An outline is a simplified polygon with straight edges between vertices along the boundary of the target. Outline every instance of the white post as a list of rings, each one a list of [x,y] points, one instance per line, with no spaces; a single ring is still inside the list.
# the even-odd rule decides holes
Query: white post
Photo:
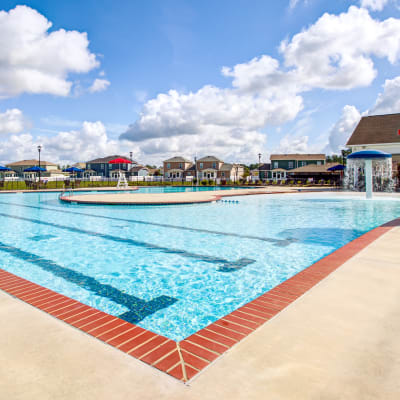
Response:
[[[366,197],[367,199],[371,199],[372,197],[372,160],[370,159],[366,159],[365,162],[365,169]]]

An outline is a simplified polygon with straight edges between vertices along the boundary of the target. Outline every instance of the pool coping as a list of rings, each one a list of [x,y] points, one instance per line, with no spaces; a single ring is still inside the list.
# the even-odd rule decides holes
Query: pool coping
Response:
[[[393,228],[400,226],[400,217],[373,229],[343,246],[260,296],[182,340],[177,342],[89,306],[13,274],[0,268],[0,289],[9,294],[60,320],[149,365],[181,381],[186,383],[262,325],[288,307],[348,260]]]

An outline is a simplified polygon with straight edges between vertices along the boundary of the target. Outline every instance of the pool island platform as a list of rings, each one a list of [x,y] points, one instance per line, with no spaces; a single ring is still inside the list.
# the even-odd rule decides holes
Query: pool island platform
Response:
[[[86,204],[117,205],[172,205],[187,204],[208,203],[220,200],[224,197],[243,196],[265,194],[274,194],[293,193],[301,191],[303,192],[313,190],[321,191],[321,188],[307,188],[307,189],[295,187],[253,187],[253,188],[217,190],[211,190],[169,193],[101,193],[76,195],[72,192],[66,192],[60,196],[60,200],[71,203]]]

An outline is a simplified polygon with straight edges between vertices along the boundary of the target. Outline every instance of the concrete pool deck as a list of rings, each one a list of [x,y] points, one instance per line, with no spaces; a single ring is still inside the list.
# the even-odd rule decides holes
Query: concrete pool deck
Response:
[[[394,226],[290,305],[226,353],[186,385],[92,338],[84,333],[0,291],[0,315],[3,321],[0,331],[0,393],[7,399],[123,399],[130,398],[153,399],[268,399],[398,399],[400,395],[400,308],[398,300],[400,296],[400,251],[397,245],[400,240],[400,226]]]

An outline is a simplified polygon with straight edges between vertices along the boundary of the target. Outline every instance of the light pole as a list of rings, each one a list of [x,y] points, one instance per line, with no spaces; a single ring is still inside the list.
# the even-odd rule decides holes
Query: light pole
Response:
[[[197,171],[197,158],[198,157],[194,156],[195,166],[195,172],[196,186],[198,186],[198,182]]]
[[[259,162],[258,165],[258,177],[260,181],[261,179],[260,173],[261,159],[261,153],[258,153]]]
[[[38,167],[39,165],[39,186],[40,184],[41,173],[40,169],[41,167],[40,156],[42,148],[41,144],[40,146],[39,144],[37,147],[38,153],[39,163]]]

